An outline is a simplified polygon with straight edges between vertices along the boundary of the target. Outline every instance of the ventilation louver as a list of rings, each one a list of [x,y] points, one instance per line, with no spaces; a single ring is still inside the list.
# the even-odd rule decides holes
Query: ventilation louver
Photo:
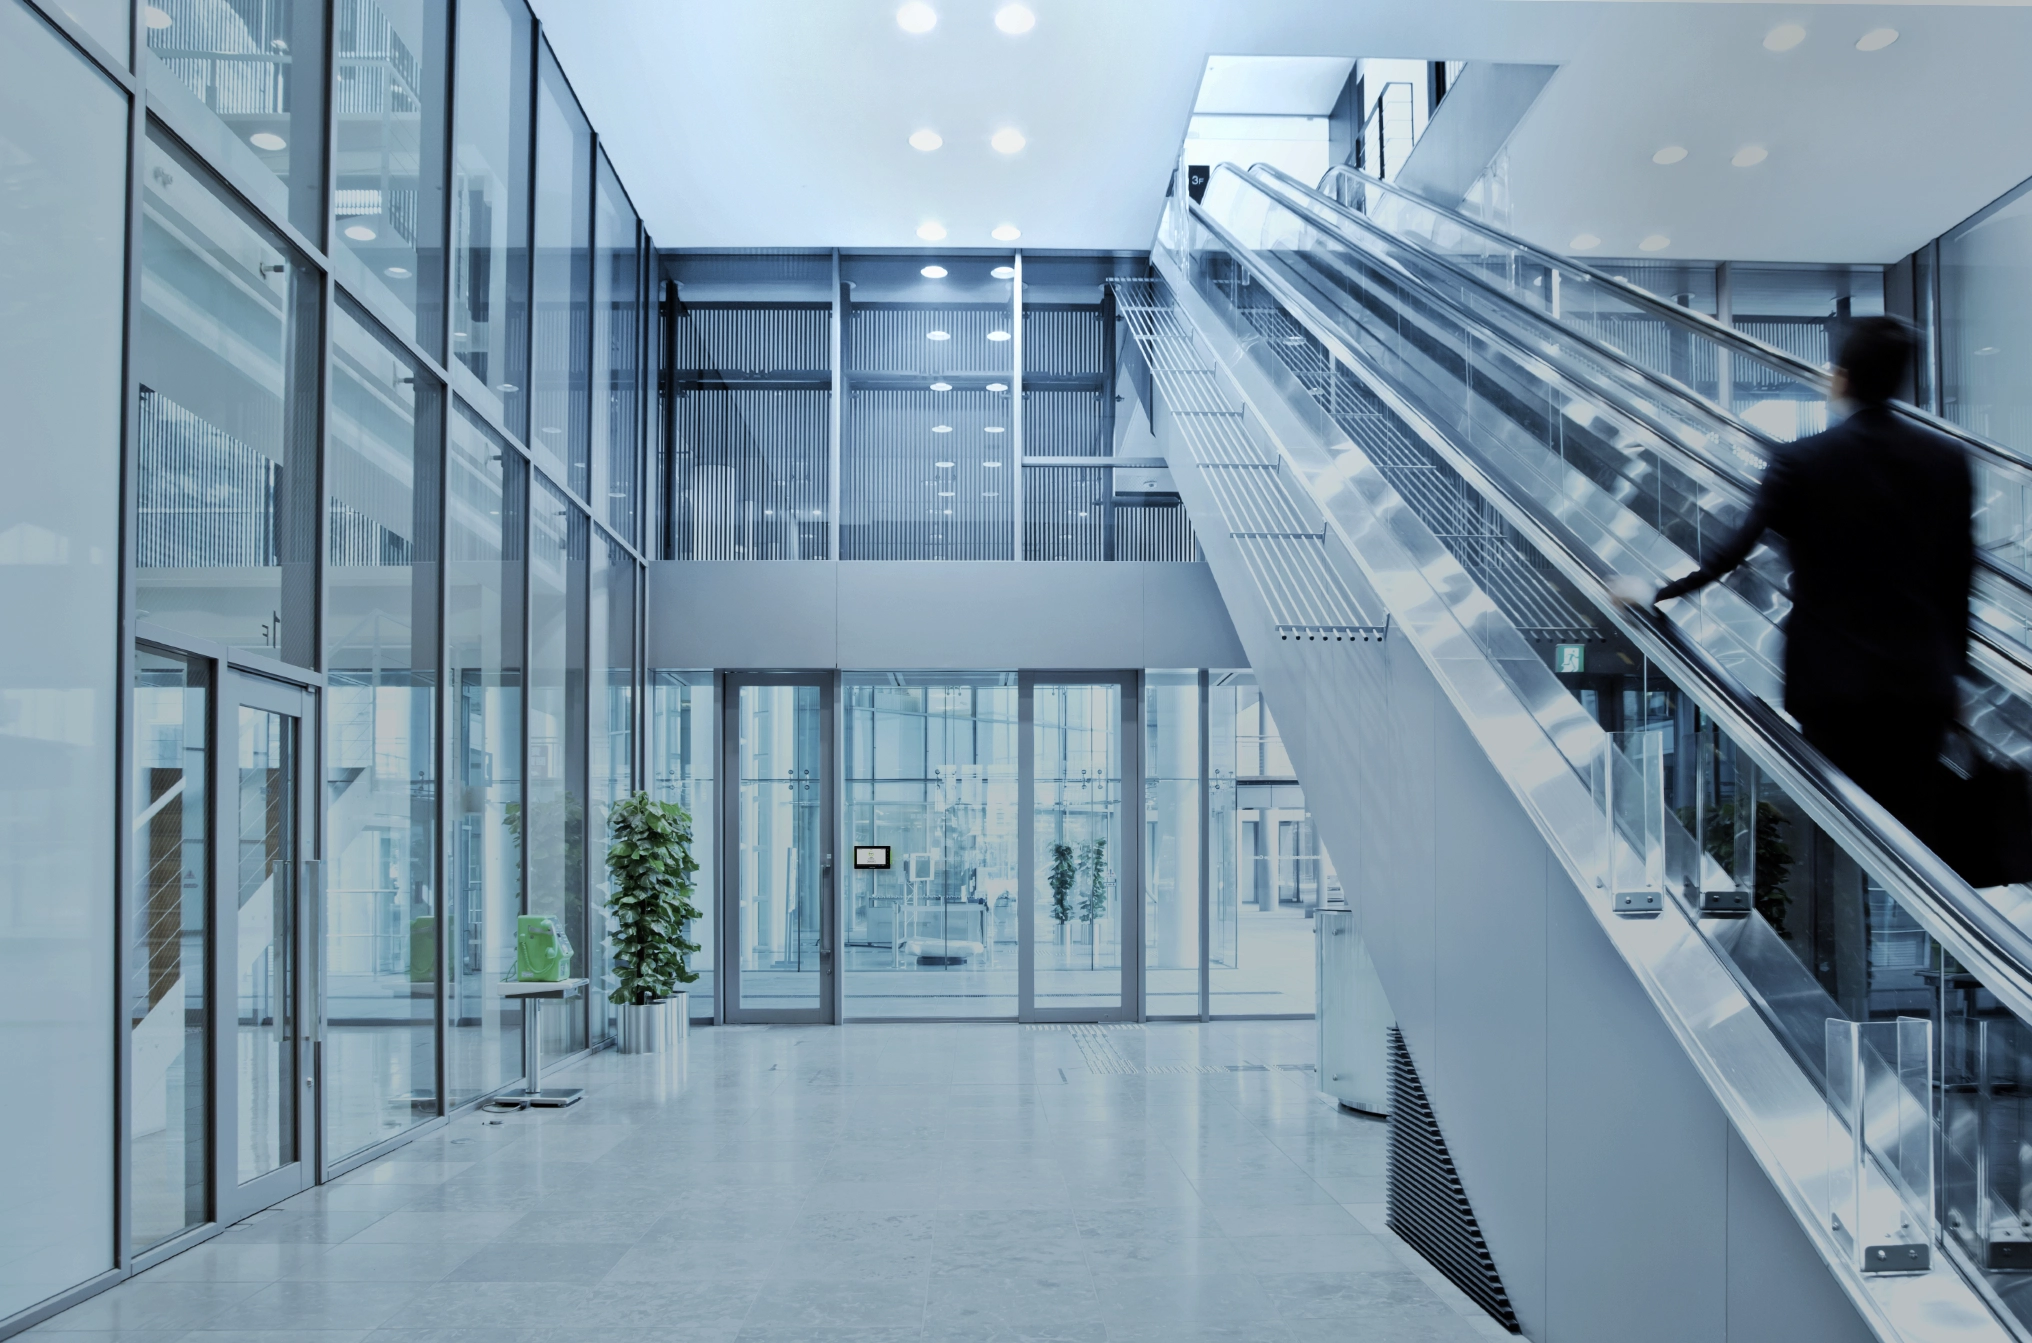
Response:
[[[1392,1027],[1388,1039],[1391,1087],[1387,1224],[1509,1332],[1522,1333],[1400,1031]]]

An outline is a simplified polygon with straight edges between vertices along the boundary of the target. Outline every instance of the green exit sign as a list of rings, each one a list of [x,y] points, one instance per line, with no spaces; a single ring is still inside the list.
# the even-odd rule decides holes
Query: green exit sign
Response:
[[[1585,645],[1577,643],[1557,644],[1555,651],[1555,669],[1558,674],[1582,674],[1585,669]]]

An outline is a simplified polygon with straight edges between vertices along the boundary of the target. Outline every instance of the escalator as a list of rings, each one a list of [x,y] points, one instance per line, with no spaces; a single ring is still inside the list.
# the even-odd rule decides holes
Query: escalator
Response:
[[[1115,281],[1117,305],[1149,370],[1152,422],[1266,695],[1276,706],[1325,840],[1362,911],[1365,938],[1528,1333],[1559,1314],[1549,1192],[1524,1193],[1515,1172],[1516,1086],[1542,1092],[1545,1154],[1524,1162],[1548,1188],[1602,1181],[1595,1203],[1693,1201],[1716,1176],[1689,1137],[1707,1103],[1645,1104],[1675,1084],[1656,1047],[1662,1025],[1790,1216],[1794,1249],[1816,1261],[1865,1329],[1879,1338],[2032,1338],[2032,903],[2022,889],[1974,890],[1807,746],[1779,707],[1783,556],[1763,548],[1731,579],[1658,613],[1618,610],[1607,591],[1616,574],[1662,582],[1687,571],[1740,521],[1774,438],[1735,406],[1745,385],[1770,402],[1782,377],[1797,429],[1811,429],[1826,386],[1811,370],[1648,311],[1621,291],[1513,244],[1428,206],[1330,178],[1318,192],[1268,170],[1222,168],[1200,201],[1170,200],[1148,279]],[[1997,501],[2024,470],[2004,452],[1978,444],[1985,503],[1974,725],[1993,751],[2032,760],[2032,658],[2024,638],[2023,538]],[[1641,1279],[1673,1252],[1624,1235],[1599,1243],[1602,1274]],[[1628,974],[1569,974],[1606,936]],[[1597,1144],[1562,1157],[1559,1132],[1600,1122]],[[1546,1005],[1543,1016],[1504,1010],[1506,991]],[[1645,1336],[1637,1314],[1598,1335]],[[1519,1056],[1543,1063],[1536,1081],[1514,1072]],[[1463,1017],[1453,996],[1487,1000]]]

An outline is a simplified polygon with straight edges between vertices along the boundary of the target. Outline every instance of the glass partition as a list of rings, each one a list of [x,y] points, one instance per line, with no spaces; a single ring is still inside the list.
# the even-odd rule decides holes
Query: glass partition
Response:
[[[327,455],[325,842],[327,869],[321,970],[327,1015],[322,1065],[325,1147],[333,1158],[347,1156],[437,1113],[436,1012],[439,954],[436,899],[437,823],[436,755],[439,642],[441,389],[406,354],[342,301],[334,328]]]
[[[603,152],[598,158],[594,224],[591,460],[592,476],[590,503],[622,537],[636,540],[643,385],[643,277],[636,216]]]
[[[540,48],[536,108],[536,165],[532,294],[533,329],[531,426],[528,440],[536,456],[548,465],[581,497],[588,496],[590,472],[590,320],[592,134],[546,42]]]
[[[473,0],[461,6],[458,24],[452,162],[450,355],[473,374],[485,408],[515,433],[526,435],[529,340],[529,221],[531,136],[532,24],[523,0]]]
[[[1034,1004],[1038,1010],[1117,1009],[1122,1005],[1126,916],[1122,905],[1123,871],[1134,871],[1124,847],[1124,753],[1121,685],[1114,683],[1038,683],[1033,693],[1034,773],[1032,816]]]
[[[634,784],[636,645],[636,564],[620,545],[602,534],[593,537],[589,616],[589,644],[591,656],[589,766],[590,808],[588,867],[593,889],[588,921],[600,937],[585,963],[593,982],[590,999],[595,1038],[612,1034],[616,1008],[605,996],[614,988],[607,902],[613,886],[605,858],[611,841],[610,815],[613,804],[631,794]]]
[[[1143,873],[1144,1003],[1147,1016],[1198,1016],[1200,1012],[1201,904],[1201,696],[1198,671],[1152,671],[1144,673],[1144,810]]]
[[[567,977],[586,977],[599,949],[592,941],[587,916],[587,602],[589,529],[583,514],[548,481],[538,476],[532,495],[526,809],[515,818],[528,880],[527,914],[554,916],[574,948]],[[552,1057],[586,1047],[585,1015],[577,1005],[545,1013],[545,1052]]]
[[[657,800],[683,806],[692,818],[694,860],[698,865],[693,903],[702,916],[690,928],[689,936],[701,949],[689,957],[689,968],[700,977],[689,986],[691,1015],[696,1019],[714,1015],[720,880],[716,781],[718,707],[716,703],[714,672],[660,669],[650,673],[648,713],[650,789]]]

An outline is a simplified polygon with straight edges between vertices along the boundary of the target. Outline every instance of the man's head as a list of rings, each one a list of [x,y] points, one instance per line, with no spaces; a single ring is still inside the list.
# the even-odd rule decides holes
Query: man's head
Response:
[[[1896,317],[1880,316],[1851,320],[1837,358],[1835,393],[1861,405],[1880,405],[1896,397],[1910,369],[1916,343],[1910,326]]]

